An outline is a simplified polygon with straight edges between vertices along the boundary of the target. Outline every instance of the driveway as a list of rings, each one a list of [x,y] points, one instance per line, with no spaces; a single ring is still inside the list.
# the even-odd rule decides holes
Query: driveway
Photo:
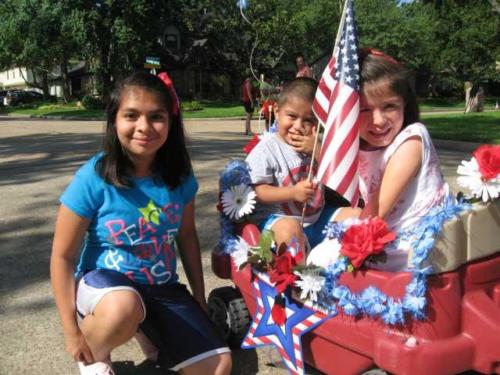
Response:
[[[49,260],[54,222],[58,205],[58,198],[77,168],[99,149],[103,122],[38,120],[0,116],[0,348],[0,374],[77,374],[77,368],[65,351],[59,320],[52,296],[49,279]],[[243,136],[244,123],[240,120],[192,120],[186,122],[186,131],[200,188],[197,198],[197,226],[201,244],[207,294],[215,288],[232,284],[214,277],[210,268],[210,251],[217,241],[219,229],[215,207],[217,194],[218,173],[229,159],[243,157],[242,147],[250,138]],[[286,374],[274,349],[264,348],[257,350],[240,350],[233,354],[233,374]],[[113,361],[118,374],[159,374],[163,372],[146,363],[136,343],[130,342],[113,352]],[[466,148],[446,144],[438,149],[446,178],[452,183],[460,160],[470,157]],[[254,120],[254,130],[258,131]],[[180,269],[183,282],[185,278]]]

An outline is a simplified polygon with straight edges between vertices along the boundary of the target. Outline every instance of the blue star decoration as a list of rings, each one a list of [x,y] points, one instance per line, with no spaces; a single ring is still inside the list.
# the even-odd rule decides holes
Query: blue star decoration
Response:
[[[256,312],[249,330],[241,346],[244,349],[252,349],[261,346],[268,345],[272,345],[276,346],[286,366],[291,374],[304,375],[304,364],[302,354],[301,336],[314,328],[332,316],[297,303],[293,300],[285,293],[284,297],[286,316],[286,322],[280,326],[274,322],[271,313],[277,292],[274,287],[255,274],[255,279],[253,283],[257,305]]]

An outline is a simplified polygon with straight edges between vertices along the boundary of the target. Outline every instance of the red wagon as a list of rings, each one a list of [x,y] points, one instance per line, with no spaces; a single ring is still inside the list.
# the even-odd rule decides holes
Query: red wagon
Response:
[[[410,320],[403,326],[388,326],[379,320],[368,317],[355,318],[341,312],[302,337],[303,358],[307,364],[327,374],[359,374],[377,368],[394,374],[429,375],[456,374],[471,369],[485,374],[500,373],[500,199],[493,203],[473,205],[473,209],[446,223],[432,251],[431,259],[435,272],[428,280],[427,298],[428,306],[425,320]],[[212,254],[212,269],[218,277],[232,280],[235,286],[216,289],[209,295],[209,306],[212,318],[231,345],[238,345],[246,334],[252,317],[256,311],[256,300],[252,285],[254,276],[249,266],[238,272],[230,256],[216,247]],[[412,274],[406,272],[392,273],[373,270],[362,270],[342,275],[340,281],[355,292],[372,285],[388,295],[402,297]],[[256,245],[260,234],[256,226],[251,223],[236,228],[237,233],[251,245]]]

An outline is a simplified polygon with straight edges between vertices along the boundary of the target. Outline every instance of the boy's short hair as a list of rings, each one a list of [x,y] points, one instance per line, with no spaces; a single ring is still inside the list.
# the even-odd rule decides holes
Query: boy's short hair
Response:
[[[298,98],[308,102],[313,102],[318,84],[317,81],[311,78],[304,77],[300,77],[292,80],[288,82],[283,85],[282,91],[277,100],[278,106],[282,106],[283,105],[292,98]]]

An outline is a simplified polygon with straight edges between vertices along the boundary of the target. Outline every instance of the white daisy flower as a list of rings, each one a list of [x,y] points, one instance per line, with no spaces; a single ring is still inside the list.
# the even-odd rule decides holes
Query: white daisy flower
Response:
[[[247,262],[248,258],[248,254],[251,249],[250,245],[241,237],[240,236],[237,242],[236,246],[236,250],[231,253],[231,255],[235,264],[237,269],[239,269],[241,265]]]
[[[222,205],[224,213],[231,219],[239,219],[246,215],[250,214],[254,209],[256,201],[256,194],[250,186],[244,184],[240,184],[235,186],[231,186],[228,190],[224,191],[221,198]]]
[[[324,284],[325,278],[319,274],[320,270],[316,269],[308,270],[307,269],[301,272],[297,271],[293,272],[300,277],[300,280],[295,281],[295,285],[301,289],[300,299],[308,299],[315,304],[318,298],[318,294],[321,290]]]
[[[500,177],[498,176],[495,178],[487,180],[482,177],[476,158],[472,157],[471,161],[462,161],[462,164],[458,166],[457,173],[460,175],[457,179],[457,184],[463,188],[468,189],[470,194],[466,194],[467,199],[468,198],[474,197],[482,199],[483,202],[487,202],[490,199],[498,198],[500,194]]]

